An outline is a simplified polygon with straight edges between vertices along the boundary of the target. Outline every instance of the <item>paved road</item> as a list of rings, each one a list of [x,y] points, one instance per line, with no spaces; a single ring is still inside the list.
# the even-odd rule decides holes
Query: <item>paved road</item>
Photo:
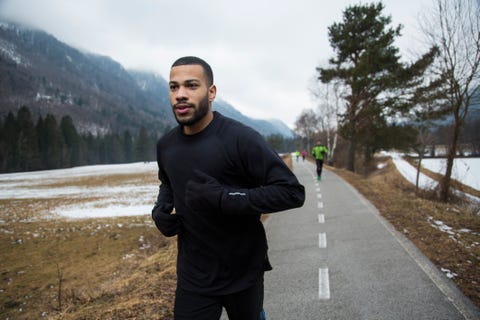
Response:
[[[301,162],[294,163],[294,171],[306,189],[306,202],[302,208],[271,215],[265,224],[270,247],[269,254],[274,270],[265,274],[265,308],[268,320],[337,319],[480,319],[480,313],[451,283],[444,275],[440,272],[404,237],[395,231],[361,195],[333,173],[326,171],[321,182],[316,182],[313,163]]]

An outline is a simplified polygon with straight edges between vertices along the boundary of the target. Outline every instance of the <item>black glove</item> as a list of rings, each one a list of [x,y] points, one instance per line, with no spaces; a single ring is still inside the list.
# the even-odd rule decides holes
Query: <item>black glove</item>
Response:
[[[152,218],[154,221],[156,226],[166,237],[170,237],[175,235],[179,233],[181,228],[181,223],[179,218],[177,214],[171,214],[162,212],[160,206],[155,206],[152,211]]]
[[[185,200],[186,204],[190,209],[200,211],[212,211],[217,212],[221,211],[221,200],[224,188],[216,179],[198,170],[194,170],[192,179],[188,181],[186,185]]]

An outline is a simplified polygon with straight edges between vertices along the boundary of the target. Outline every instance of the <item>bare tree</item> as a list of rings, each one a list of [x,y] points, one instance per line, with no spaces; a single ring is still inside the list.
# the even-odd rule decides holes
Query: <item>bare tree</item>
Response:
[[[307,139],[307,150],[311,150],[311,143],[313,139],[314,134],[317,133],[319,120],[315,112],[311,109],[304,109],[301,114],[297,118],[295,125],[295,132],[300,136]]]
[[[336,81],[332,81],[332,83],[327,83],[323,84],[316,81],[310,88],[310,92],[314,99],[318,101],[317,114],[319,121],[319,125],[322,131],[326,133],[327,139],[327,147],[329,150],[329,159],[333,159],[338,137],[339,114],[345,110],[342,109],[343,103],[340,83]]]
[[[461,129],[464,123],[471,105],[479,101],[472,101],[480,96],[480,67],[480,16],[479,3],[475,0],[436,0],[435,7],[430,16],[422,19],[421,23],[423,31],[430,43],[439,48],[438,71],[446,80],[446,91],[451,115],[454,121],[453,129],[448,148],[446,171],[440,186],[440,198],[444,201],[448,200],[453,163],[456,155]]]

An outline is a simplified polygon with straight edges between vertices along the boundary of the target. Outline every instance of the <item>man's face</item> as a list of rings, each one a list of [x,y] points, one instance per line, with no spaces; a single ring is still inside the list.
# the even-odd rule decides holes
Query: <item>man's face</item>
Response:
[[[170,90],[169,96],[173,112],[178,123],[187,127],[202,129],[208,124],[208,116],[210,111],[210,107],[215,97],[216,89],[214,85],[208,87],[202,66],[198,65],[185,65],[173,67],[170,72],[170,80],[169,84]]]

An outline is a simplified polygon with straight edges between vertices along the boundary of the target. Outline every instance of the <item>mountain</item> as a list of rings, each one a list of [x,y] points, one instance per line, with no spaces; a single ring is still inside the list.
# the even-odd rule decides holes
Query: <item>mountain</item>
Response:
[[[230,117],[247,125],[251,127],[256,129],[259,133],[265,136],[276,134],[282,135],[287,138],[293,138],[294,136],[293,131],[285,124],[282,121],[274,119],[272,120],[266,120],[254,119],[244,115],[232,106],[226,102],[220,99],[216,99],[216,100],[213,104],[212,109],[217,111],[221,113],[226,116]]]
[[[143,126],[150,130],[154,128],[160,133],[176,125],[171,109],[168,96],[168,83],[160,76],[150,72],[126,70],[122,65],[108,57],[82,51],[69,46],[43,31],[35,30],[14,23],[0,22],[0,117],[4,118],[10,111],[16,112],[21,106],[27,106],[35,116],[45,116],[48,112],[58,117],[70,115],[79,131],[100,134],[111,132],[122,132],[127,129],[135,132]],[[214,105],[218,110],[252,127],[264,135],[278,134],[288,137],[294,136],[286,125],[278,121],[256,120],[243,115],[226,102],[220,101]]]

